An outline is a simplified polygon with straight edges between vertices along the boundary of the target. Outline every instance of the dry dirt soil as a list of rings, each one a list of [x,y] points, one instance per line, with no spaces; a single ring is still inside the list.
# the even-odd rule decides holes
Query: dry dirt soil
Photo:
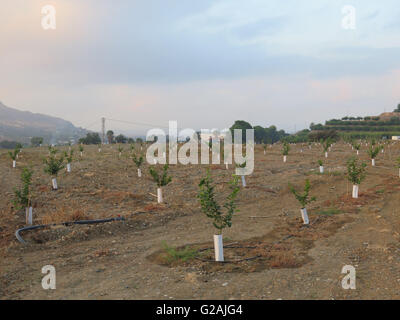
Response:
[[[355,153],[348,144],[336,143],[325,160],[321,145],[292,145],[287,162],[283,164],[280,145],[275,145],[264,154],[260,145],[256,148],[254,173],[247,177],[247,188],[241,188],[238,198],[238,213],[233,216],[232,227],[223,230],[226,263],[212,262],[214,228],[209,220],[201,211],[197,196],[199,182],[209,168],[216,185],[217,196],[223,198],[227,193],[227,183],[233,174],[233,168],[226,170],[224,165],[170,165],[172,182],[163,189],[165,204],[156,204],[156,186],[149,176],[148,163],[144,165],[142,178],[138,178],[135,166],[126,147],[120,159],[116,146],[107,146],[99,153],[96,146],[87,146],[82,158],[77,156],[68,175],[64,169],[58,177],[59,191],[52,191],[50,177],[44,173],[42,160],[48,153],[47,148],[23,149],[15,170],[5,150],[0,153],[0,299],[400,299],[400,180],[395,160],[400,156],[400,144],[392,143],[378,156],[375,167],[371,166],[364,145],[358,157],[368,164],[366,180],[360,185],[360,199],[351,199],[351,183],[346,180],[346,160]],[[14,209],[11,203],[14,187],[20,186],[20,172],[25,165],[34,168],[33,185],[34,224],[48,224],[74,220],[125,217],[124,221],[93,225],[54,226],[22,233],[27,245],[20,244],[13,235],[17,229],[25,226],[25,212]],[[305,178],[311,181],[311,193],[318,199],[309,205],[310,225],[303,225],[300,215],[300,205],[288,189],[288,181],[298,188],[304,187]],[[177,248],[190,248],[199,254],[193,259],[172,261],[166,258],[165,245]],[[41,283],[44,274],[40,271],[44,265],[53,265],[56,269],[56,290],[43,290]],[[356,290],[342,289],[342,267],[350,264],[356,268]],[[318,174],[318,158],[324,161],[325,174]]]

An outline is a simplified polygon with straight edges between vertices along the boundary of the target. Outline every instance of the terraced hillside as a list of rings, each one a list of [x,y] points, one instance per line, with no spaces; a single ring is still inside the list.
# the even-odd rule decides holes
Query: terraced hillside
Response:
[[[320,124],[312,125],[310,127],[312,131],[324,131],[333,130],[338,132],[340,136],[350,138],[380,138],[385,137],[391,139],[392,136],[400,136],[400,112],[387,112],[375,117],[356,117],[358,118],[350,117],[345,117],[339,120],[337,119],[333,119],[325,122],[325,125]]]

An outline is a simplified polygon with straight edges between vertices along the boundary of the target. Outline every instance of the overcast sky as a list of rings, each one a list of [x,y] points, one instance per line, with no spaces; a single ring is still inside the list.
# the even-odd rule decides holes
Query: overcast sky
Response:
[[[2,0],[0,14],[0,101],[10,107],[62,117],[78,126],[100,131],[100,117],[130,122],[168,126],[168,120],[177,120],[180,128],[227,128],[236,120],[246,120],[254,125],[269,126],[273,124],[290,132],[308,127],[311,122],[322,122],[331,118],[372,115],[393,110],[400,101],[400,8],[398,0],[308,0],[304,1],[292,0],[140,0],[75,0],[41,1],[37,0]],[[43,6],[49,4],[56,8],[56,30],[44,30],[41,23]],[[115,131],[143,133],[146,127],[107,120],[106,127]],[[342,7],[350,5],[356,9],[355,30],[342,28]]]

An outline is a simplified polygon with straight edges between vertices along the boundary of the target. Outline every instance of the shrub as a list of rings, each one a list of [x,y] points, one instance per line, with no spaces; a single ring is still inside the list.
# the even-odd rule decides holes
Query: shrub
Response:
[[[172,177],[168,176],[168,164],[165,164],[163,167],[162,172],[160,173],[155,169],[152,167],[149,168],[149,172],[153,179],[157,184],[158,187],[166,186],[168,184],[172,181]]]
[[[376,157],[379,153],[379,151],[383,148],[380,146],[373,147],[373,146],[372,142],[371,145],[368,150],[367,152],[371,159],[375,159]]]
[[[31,206],[31,192],[30,187],[32,183],[32,178],[33,172],[32,170],[25,167],[25,168],[22,169],[21,178],[22,184],[22,188],[18,189],[14,189],[14,193],[15,197],[12,201],[17,210],[21,209],[26,208]]]
[[[65,150],[64,156],[67,162],[68,163],[72,163],[73,159],[74,150],[70,150],[68,154]]]
[[[31,145],[35,147],[37,147],[41,145],[42,143],[43,145],[43,138],[41,137],[32,137],[31,140]]]
[[[209,218],[213,220],[214,227],[218,230],[219,234],[222,234],[222,230],[227,227],[231,227],[232,223],[231,221],[234,213],[239,211],[236,208],[236,198],[239,191],[238,182],[238,177],[234,175],[232,179],[229,183],[231,192],[226,199],[225,203],[223,204],[223,208],[226,208],[224,213],[222,209],[215,198],[214,188],[215,188],[208,169],[206,177],[201,180],[199,184],[199,192],[198,196],[201,206],[202,212]]]
[[[236,163],[236,167],[239,168],[245,168],[246,166],[246,161],[244,161],[244,162],[240,164],[238,163]]]
[[[8,153],[12,160],[15,161],[17,157],[18,153],[19,155],[20,150],[16,148],[17,149],[12,150],[14,151],[9,151]]]
[[[327,139],[322,142],[323,146],[324,152],[327,152],[328,151],[332,144],[332,140],[328,137]]]
[[[318,162],[319,166],[323,166],[323,164],[322,160],[318,160]]]
[[[283,145],[282,150],[282,154],[284,155],[288,155],[289,151],[290,151],[290,147],[288,143],[286,142],[284,142]]]
[[[361,144],[359,143],[354,143],[351,145],[355,148],[353,149],[360,150]]]
[[[144,159],[143,155],[140,155],[138,158],[135,153],[134,155],[133,153],[132,157],[133,161],[137,167],[138,168],[140,168],[144,161]]]
[[[316,197],[314,196],[310,198],[309,196],[309,192],[311,187],[310,181],[307,179],[305,182],[304,192],[302,193],[297,192],[295,188],[289,183],[289,187],[290,191],[294,194],[295,198],[299,201],[303,209],[304,208],[305,208],[307,204],[308,204],[316,200]]]
[[[348,160],[347,165],[347,179],[355,185],[359,185],[364,180],[366,175],[365,171],[367,165],[363,162],[360,164],[358,163],[357,158],[353,157]]]
[[[59,151],[51,145],[48,146],[49,153],[50,155],[54,155]]]
[[[59,158],[57,158],[55,153],[51,153],[48,158],[44,159],[43,161],[45,165],[44,172],[50,174],[48,175],[57,176],[59,171],[60,171],[65,167],[64,164],[64,156],[62,156]]]
[[[123,151],[125,149],[120,145],[119,144],[118,149],[119,154],[120,156]]]

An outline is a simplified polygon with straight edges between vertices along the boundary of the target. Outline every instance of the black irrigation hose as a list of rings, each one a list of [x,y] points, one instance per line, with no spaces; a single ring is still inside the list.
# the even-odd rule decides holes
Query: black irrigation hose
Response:
[[[121,221],[126,219],[123,217],[118,217],[116,218],[103,219],[93,220],[84,220],[68,222],[65,222],[57,224],[38,225],[26,227],[18,229],[15,233],[15,235],[18,241],[23,244],[27,244],[26,243],[22,237],[20,236],[20,232],[25,231],[37,229],[52,226],[61,225],[68,226],[76,224],[94,224],[110,222],[115,221]]]

